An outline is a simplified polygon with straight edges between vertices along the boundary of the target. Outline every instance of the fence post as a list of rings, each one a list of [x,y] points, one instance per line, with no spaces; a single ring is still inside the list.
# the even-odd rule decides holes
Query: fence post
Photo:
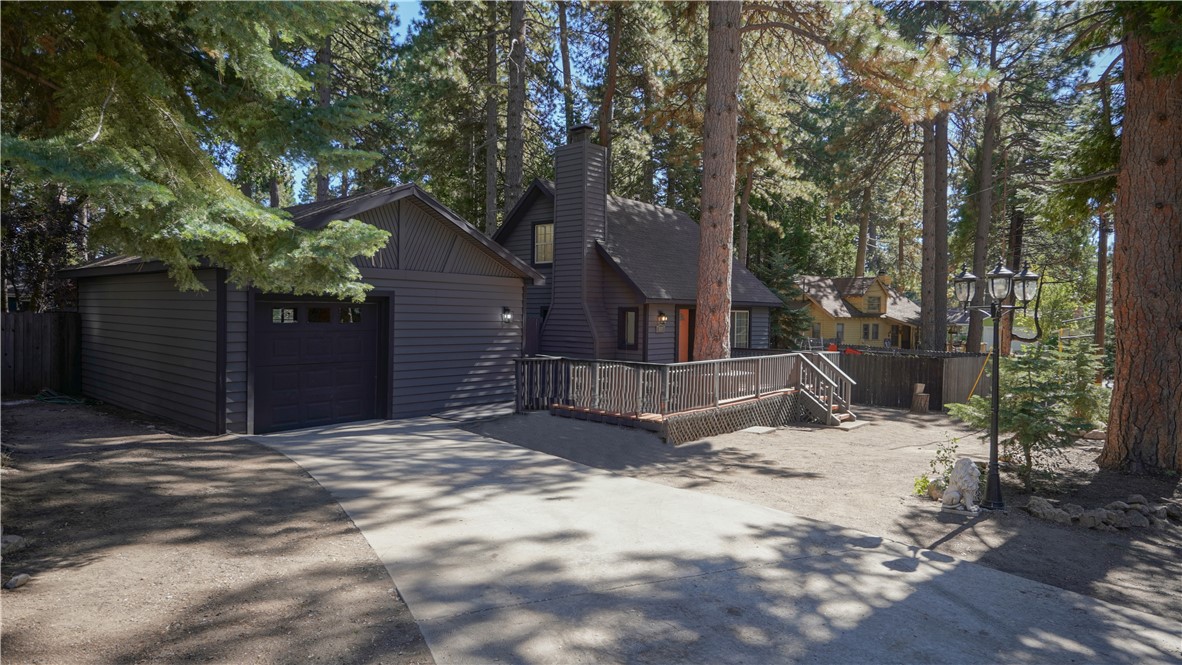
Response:
[[[721,363],[715,362],[714,364],[714,401],[715,407],[719,407],[720,403]]]
[[[600,388],[600,364],[597,362],[593,362],[592,365],[593,369],[592,388],[592,401],[591,408],[599,408],[600,400],[600,396],[599,392]]]
[[[643,412],[643,369],[639,366],[634,367],[634,372],[636,379],[636,404],[635,413],[638,415]]]
[[[758,400],[761,394],[762,378],[762,369],[763,361],[761,357],[757,357],[756,360],[755,383],[755,396]]]
[[[671,365],[664,365],[662,368],[662,384],[661,389],[662,401],[660,405],[660,411],[661,415],[665,415],[668,411],[671,393]]]

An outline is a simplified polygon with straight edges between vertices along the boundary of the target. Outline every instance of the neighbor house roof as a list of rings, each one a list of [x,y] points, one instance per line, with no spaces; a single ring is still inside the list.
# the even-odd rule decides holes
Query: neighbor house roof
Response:
[[[692,302],[696,300],[699,235],[699,225],[682,211],[615,196],[607,196],[607,215],[606,238],[597,241],[598,252],[623,275],[625,279],[649,301]],[[736,261],[732,267],[732,305],[781,307],[784,303],[746,268]],[[504,239],[521,217],[517,213],[525,207],[526,200],[541,195],[554,196],[554,183],[535,179],[520,202],[508,215],[505,224],[494,234],[494,239]]]
[[[297,226],[311,231],[323,228],[333,221],[353,218],[364,212],[410,197],[434,211],[457,230],[475,242],[487,253],[536,284],[544,283],[544,277],[529,265],[480,232],[415,184],[405,184],[372,191],[284,208]],[[60,272],[65,276],[73,278],[153,269],[162,270],[163,264],[134,256],[116,256],[99,260]]]
[[[878,279],[874,277],[846,277],[836,278],[807,275],[799,275],[796,279],[796,283],[806,297],[834,318],[884,318],[911,325],[920,325],[920,306],[889,284],[881,284],[887,295],[885,313],[865,313],[846,299],[855,296],[864,296],[870,286]]]

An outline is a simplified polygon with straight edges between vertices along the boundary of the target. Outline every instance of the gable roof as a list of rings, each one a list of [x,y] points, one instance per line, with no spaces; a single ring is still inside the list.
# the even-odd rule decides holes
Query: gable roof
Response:
[[[367,211],[410,197],[424,204],[462,234],[478,245],[483,251],[521,276],[529,279],[535,284],[544,283],[544,277],[529,265],[483,234],[415,184],[410,183],[333,199],[308,203],[284,208],[297,226],[310,230],[318,230],[337,220],[349,219]],[[69,277],[84,277],[142,270],[146,266],[163,270],[163,264],[134,256],[117,256],[99,260],[60,272]]]
[[[673,209],[615,196],[608,196],[606,203],[607,224],[606,238],[597,240],[597,249],[646,300],[689,302],[696,300],[698,254],[700,226],[686,214]],[[732,267],[732,304],[742,306],[782,307],[784,303],[745,267],[736,261]],[[492,237],[499,241],[506,239],[523,215],[519,214],[528,207],[527,201],[540,196],[555,197],[554,184],[537,178],[507,216],[505,222]]]
[[[879,280],[875,277],[845,277],[835,278],[807,275],[798,275],[795,281],[806,297],[834,318],[878,318],[887,319],[911,325],[920,325],[920,306],[905,296],[891,285],[881,284],[886,294],[886,311],[882,313],[868,313],[861,311],[846,299],[855,296],[863,296],[874,282]]]

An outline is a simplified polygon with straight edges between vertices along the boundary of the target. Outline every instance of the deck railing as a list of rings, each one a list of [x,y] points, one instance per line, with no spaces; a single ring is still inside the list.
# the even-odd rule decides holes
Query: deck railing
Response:
[[[669,364],[659,364],[606,360],[588,360],[547,357],[516,358],[517,388],[516,407],[519,412],[547,409],[553,404],[622,413],[648,413],[664,415],[723,405],[795,387],[800,379],[800,353]]]

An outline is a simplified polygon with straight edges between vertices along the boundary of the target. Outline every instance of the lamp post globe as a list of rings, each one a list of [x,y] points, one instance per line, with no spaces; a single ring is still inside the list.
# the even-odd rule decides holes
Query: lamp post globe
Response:
[[[1022,270],[1013,277],[1013,288],[1016,299],[1024,305],[1036,298],[1039,286],[1039,280],[1040,276],[1029,269],[1029,262],[1024,262]]]
[[[1013,284],[1014,273],[1003,265],[1000,259],[999,259],[994,269],[986,274],[989,295],[996,302],[1002,302],[1010,295]]]
[[[966,265],[962,264],[962,271],[954,277],[954,292],[955,296],[960,303],[962,307],[967,307],[968,303],[974,298],[976,290],[976,283],[977,277],[968,271]]]

